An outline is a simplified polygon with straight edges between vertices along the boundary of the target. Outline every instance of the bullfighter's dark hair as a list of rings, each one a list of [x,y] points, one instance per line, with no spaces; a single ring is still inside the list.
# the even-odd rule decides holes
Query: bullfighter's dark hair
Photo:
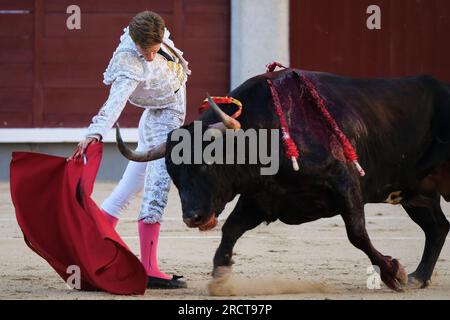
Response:
[[[163,18],[158,14],[154,12],[150,11],[143,11],[134,16],[131,20],[129,24],[129,32],[131,37],[133,41],[143,49],[146,49],[152,46],[157,44],[162,43],[163,39],[165,26],[165,22]]]

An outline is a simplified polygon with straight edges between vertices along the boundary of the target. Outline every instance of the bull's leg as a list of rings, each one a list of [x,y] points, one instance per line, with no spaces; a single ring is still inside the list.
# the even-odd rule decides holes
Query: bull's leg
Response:
[[[424,251],[420,262],[417,268],[413,273],[409,275],[409,282],[411,286],[417,286],[422,288],[426,287],[430,284],[433,271],[449,231],[450,225],[440,207],[440,194],[433,197],[427,197],[418,195],[411,199],[402,203],[403,207],[413,221],[417,223],[424,232],[426,237]]]
[[[222,228],[222,237],[221,242],[215,254],[213,262],[214,266],[213,271],[213,277],[220,277],[231,271],[231,265],[233,264],[232,257],[232,252],[236,242],[245,232],[254,228],[264,221],[262,214],[258,213],[256,208],[251,206],[251,200],[243,196],[242,195],[236,206],[225,222]]]
[[[391,257],[383,255],[374,248],[368,235],[365,224],[364,206],[361,195],[358,191],[352,192],[348,189],[344,197],[343,206],[341,207],[343,220],[344,220],[348,237],[351,243],[356,247],[364,252],[369,258],[372,264],[379,267],[382,281],[390,288],[397,291],[402,290],[402,285],[405,285],[407,281],[407,274],[399,262]]]

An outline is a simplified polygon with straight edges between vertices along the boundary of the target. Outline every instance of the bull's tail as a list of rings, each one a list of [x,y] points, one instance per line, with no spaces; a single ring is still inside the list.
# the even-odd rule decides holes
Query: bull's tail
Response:
[[[446,99],[450,99],[449,97],[450,95],[450,83],[444,82],[440,82],[440,84],[444,87],[444,91],[446,91],[447,97],[448,98]],[[448,100],[446,100],[448,101],[450,100]]]
[[[431,129],[434,135],[433,140],[424,154],[418,163],[421,173],[425,176],[438,167],[450,161],[450,126],[448,125],[450,122],[450,85],[430,77],[425,78],[428,87],[432,93],[433,97],[432,101],[433,105],[433,126]]]
[[[433,170],[432,176],[437,189],[447,202],[450,202],[450,125],[450,84],[441,82],[437,91],[436,102],[437,106],[436,111],[437,112],[438,126],[436,141],[436,152],[434,156],[438,165]]]
[[[450,84],[442,82],[439,82],[436,92],[435,102],[436,106],[435,111],[436,109],[438,119],[439,127],[439,133],[440,139],[446,142],[450,142],[450,129],[449,125],[450,121]]]

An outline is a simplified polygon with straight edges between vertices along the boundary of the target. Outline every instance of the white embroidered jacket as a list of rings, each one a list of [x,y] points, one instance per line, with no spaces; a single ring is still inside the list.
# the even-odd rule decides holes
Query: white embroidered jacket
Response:
[[[173,58],[175,62],[169,61],[158,53],[153,61],[149,62],[142,57],[130,36],[127,28],[125,28],[118,47],[114,53],[104,74],[104,83],[111,86],[109,96],[97,115],[92,118],[92,122],[88,128],[86,137],[92,136],[103,137],[112,127],[119,117],[125,106],[127,101],[139,107],[148,108],[173,108],[180,112],[185,112],[184,97],[184,87],[188,76],[191,72],[188,67],[188,62],[182,57],[183,53],[175,47],[173,41],[169,39],[170,33],[166,28],[161,48]]]

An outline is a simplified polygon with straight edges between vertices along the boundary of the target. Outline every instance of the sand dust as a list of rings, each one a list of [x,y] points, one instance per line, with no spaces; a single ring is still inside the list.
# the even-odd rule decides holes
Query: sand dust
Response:
[[[364,254],[349,243],[341,217],[326,219],[298,226],[289,226],[278,222],[268,225],[263,224],[245,234],[236,244],[233,257],[234,263],[232,276],[219,282],[211,281],[212,259],[220,241],[221,233],[220,229],[234,204],[230,204],[219,218],[219,225],[211,231],[204,232],[186,227],[181,218],[181,207],[176,189],[172,188],[160,235],[159,252],[160,269],[169,274],[184,275],[189,288],[177,290],[147,290],[143,296],[118,296],[102,292],[82,292],[69,289],[47,262],[38,256],[27,247],[16,221],[7,183],[0,183],[0,299],[232,299],[408,299],[450,299],[450,241],[446,242],[436,266],[436,271],[429,288],[408,290],[404,292],[395,292],[382,285],[380,289],[372,290],[367,288],[369,260]],[[424,235],[418,226],[412,222],[400,206],[384,205],[366,205],[367,228],[374,246],[383,254],[398,258],[408,272],[414,271],[420,260],[424,245]],[[119,224],[117,231],[133,252],[139,255],[139,245],[136,219],[140,206],[139,196],[130,205]],[[115,183],[97,183],[94,189],[93,199],[99,204],[107,197],[114,187]],[[443,203],[444,212],[450,215],[450,204]]]
[[[233,296],[247,296],[270,295],[317,293],[329,293],[333,291],[324,283],[294,279],[280,279],[272,277],[264,278],[255,278],[247,279],[230,274],[213,280],[208,285],[208,293],[212,296],[218,296],[222,297]]]

